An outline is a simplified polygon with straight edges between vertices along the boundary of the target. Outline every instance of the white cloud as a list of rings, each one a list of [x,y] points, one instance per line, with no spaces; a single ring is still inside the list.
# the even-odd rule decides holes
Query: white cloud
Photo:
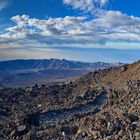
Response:
[[[28,15],[21,15],[23,16],[17,15],[10,18],[15,24],[15,26],[11,26],[5,29],[5,32],[0,34],[0,43],[15,43],[25,45],[33,44],[34,42],[39,43],[45,43],[46,45],[61,44],[70,45],[77,44],[82,46],[87,44],[93,44],[92,46],[96,44],[104,44],[111,41],[114,42],[140,42],[140,18],[132,16],[129,16],[118,11],[105,10],[101,9],[103,10],[98,10],[98,16],[90,20],[83,16],[76,17],[76,16],[71,17],[69,16],[57,18],[42,19],[32,18]],[[64,3],[72,6],[77,9],[92,11],[98,7],[103,6],[107,4],[109,0],[64,0]]]
[[[109,0],[100,0],[100,5],[103,6],[108,3]]]
[[[64,4],[71,6],[73,9],[78,9],[87,13],[89,12],[92,13],[96,14],[96,13],[100,8],[104,8],[104,7],[108,2],[110,0],[63,0]]]
[[[50,18],[46,20],[42,20],[34,18],[31,18],[27,15],[21,15],[23,16],[18,15],[11,18],[12,21],[15,22],[15,25],[5,29],[5,33],[0,34],[0,42],[3,43],[15,43],[24,45],[29,46],[29,44],[38,43],[40,43],[48,45],[59,44],[71,45],[76,44],[83,46],[84,45],[93,44],[92,46],[96,44],[104,44],[111,41],[114,42],[140,42],[140,18],[132,16],[129,16],[118,11],[103,11],[105,12],[100,12],[100,16],[94,19],[87,20],[86,17],[73,17],[67,16],[63,18]]]
[[[19,37],[22,34],[26,35],[24,36],[31,34],[39,34],[43,36],[61,35],[78,34],[82,33],[82,28],[81,24],[85,21],[85,17],[71,17],[67,16],[63,18],[50,18],[47,20],[41,20],[33,18],[29,18],[29,16],[25,15],[20,16],[18,15],[13,17],[10,19],[16,23],[16,26],[10,27],[5,30],[9,32],[9,33],[4,34],[4,36],[9,34],[10,32],[11,37],[16,34],[17,36],[19,33]]]

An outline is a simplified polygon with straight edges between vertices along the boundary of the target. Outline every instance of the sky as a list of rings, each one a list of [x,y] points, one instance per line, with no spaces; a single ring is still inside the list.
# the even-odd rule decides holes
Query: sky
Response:
[[[99,61],[106,62],[121,62],[130,63],[136,61],[140,59],[140,0],[0,0],[0,60],[23,59],[45,59],[54,58],[90,62],[95,62]]]

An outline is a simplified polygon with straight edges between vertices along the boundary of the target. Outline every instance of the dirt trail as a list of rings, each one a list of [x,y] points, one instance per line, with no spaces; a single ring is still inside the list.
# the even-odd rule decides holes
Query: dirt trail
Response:
[[[81,115],[79,116],[84,115],[88,114],[86,113],[91,113],[95,112],[96,114],[96,109],[100,109],[101,107],[107,103],[107,94],[109,87],[106,85],[102,85],[102,83],[97,79],[96,74],[93,77],[95,82],[105,89],[105,91],[102,91],[99,93],[98,94],[93,101],[89,102],[85,104],[82,104],[77,107],[69,108],[67,109],[53,110],[43,113],[40,116],[40,125],[43,126],[41,125],[51,124],[55,124],[59,122],[60,123],[65,121],[69,121],[72,117],[78,115],[76,116]]]
[[[92,102],[89,102],[86,104],[79,105],[78,107],[75,107],[67,109],[55,110],[46,112],[40,115],[40,125],[49,124],[55,124],[59,122],[59,123],[62,122],[70,120],[73,116],[78,115],[84,115],[88,113],[94,112],[96,108],[97,109],[100,109],[103,104],[104,106],[105,102],[106,104],[107,98],[106,92],[100,92]]]

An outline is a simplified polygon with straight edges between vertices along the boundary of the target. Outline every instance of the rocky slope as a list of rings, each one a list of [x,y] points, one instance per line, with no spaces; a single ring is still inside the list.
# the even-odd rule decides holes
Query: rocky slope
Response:
[[[18,89],[4,88],[4,87],[0,89],[0,135],[1,139],[10,139],[27,140],[31,139],[46,140],[61,140],[65,139],[74,140],[121,140],[140,140],[140,71],[140,62],[135,63],[130,65],[121,66],[116,68],[111,68],[103,70],[92,72],[84,76],[79,79],[65,84],[55,85],[49,86],[43,85],[39,87],[37,85],[31,88],[27,88],[23,89],[19,88]]]

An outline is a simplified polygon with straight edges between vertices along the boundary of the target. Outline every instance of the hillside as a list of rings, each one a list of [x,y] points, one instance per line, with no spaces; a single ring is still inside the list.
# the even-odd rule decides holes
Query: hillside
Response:
[[[63,59],[62,60],[56,59],[51,59],[49,60],[18,60],[4,61],[0,62],[0,84],[9,87],[21,87],[32,86],[36,84],[46,84],[59,83],[69,81],[69,80],[78,78],[81,76],[86,74],[90,71],[97,69],[101,68],[100,69],[122,65],[121,63],[104,63],[100,62],[94,63],[87,63],[74,61],[70,61]]]
[[[0,91],[0,103],[1,107],[0,114],[0,134],[1,138],[6,139],[15,139],[28,140],[30,136],[35,137],[39,140],[50,140],[56,139],[61,140],[65,139],[74,140],[92,140],[96,139],[101,140],[122,140],[120,139],[129,140],[140,140],[140,71],[140,62],[136,62],[136,63],[113,68],[91,72],[74,81],[65,84],[53,85],[49,86],[45,85],[39,86],[34,86],[31,88],[20,88],[16,89],[6,88],[2,88]],[[34,130],[37,130],[36,134]]]
[[[127,88],[127,84],[129,83],[133,83],[133,81],[139,81],[140,79],[140,61],[135,63],[134,64],[122,66],[118,68],[112,68],[104,70],[103,70],[97,74],[97,76],[102,83],[104,83],[112,88],[117,89],[125,89]]]

